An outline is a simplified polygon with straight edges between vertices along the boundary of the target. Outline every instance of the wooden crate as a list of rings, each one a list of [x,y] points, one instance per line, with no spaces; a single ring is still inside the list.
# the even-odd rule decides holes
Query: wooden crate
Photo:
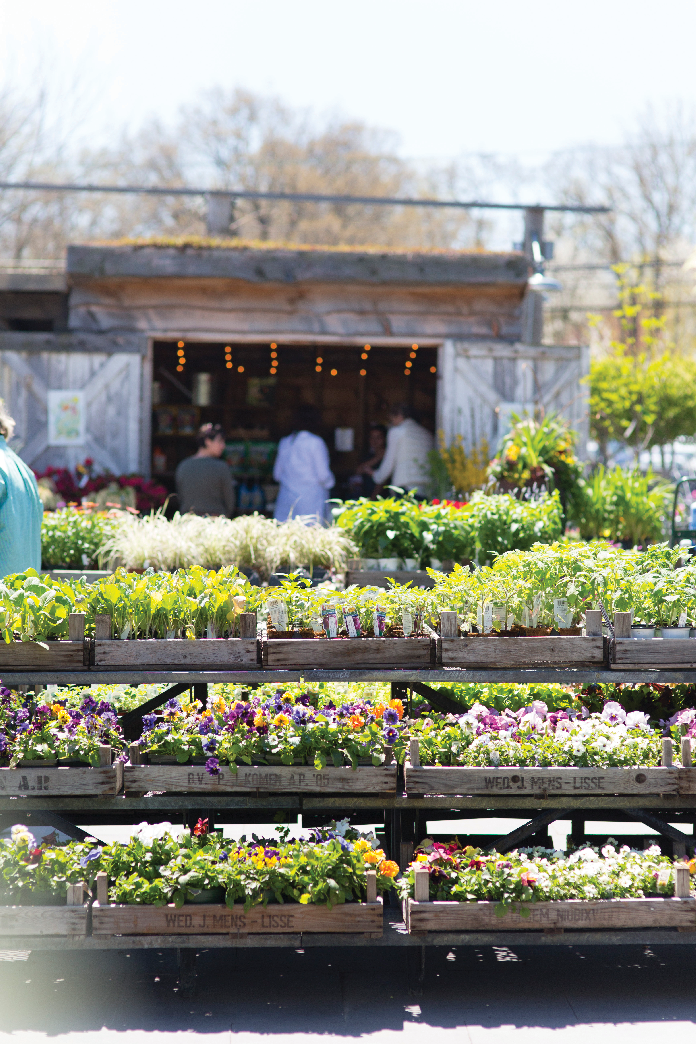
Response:
[[[42,769],[38,767],[12,769],[0,767],[0,797],[24,797],[103,796],[113,796],[121,791],[123,784],[123,764],[118,762],[111,766],[98,768],[87,767],[54,767]]]
[[[412,587],[431,589],[435,586],[435,582],[426,571],[413,571],[401,570],[393,571],[359,570],[348,570],[345,574],[345,587],[356,585],[363,587],[375,587],[386,589],[390,586],[389,582],[390,578],[400,584],[412,583]]]
[[[45,642],[46,647],[35,642],[25,642],[15,641],[10,643],[0,642],[0,672],[8,670],[88,670],[88,659],[85,663],[85,645],[83,641],[56,640]]]
[[[405,769],[406,792],[409,796],[422,794],[439,795],[455,794],[460,795],[508,795],[565,794],[579,796],[615,794],[678,794],[693,776],[692,793],[696,793],[696,770],[658,767],[652,768],[524,768],[504,767],[496,768],[425,766],[414,767],[407,763]]]
[[[207,773],[204,766],[186,765],[125,765],[124,780],[126,793],[155,791],[160,792],[193,793],[277,792],[342,793],[396,793],[397,768],[395,764],[378,766],[338,767],[329,766],[319,771],[310,766],[239,766],[236,774],[227,766],[220,767],[219,775],[213,776]]]
[[[620,670],[655,668],[666,669],[696,668],[696,637],[685,639],[618,639],[614,644],[611,669]]]
[[[367,667],[382,668],[393,667],[408,668],[429,667],[434,662],[435,644],[429,637],[412,638],[320,639],[272,639],[264,642],[262,647],[263,665],[268,667],[305,668],[363,668]]]
[[[256,639],[207,639],[197,640],[175,639],[96,640],[94,644],[94,664],[97,668],[150,667],[220,668],[257,667],[258,660]]]
[[[83,936],[87,935],[88,919],[88,906],[85,904],[76,906],[0,906],[0,937],[7,936]]]
[[[569,636],[522,637],[499,637],[481,636],[468,638],[441,638],[441,662],[443,666],[455,666],[475,668],[489,668],[522,667],[542,665],[561,666],[602,666],[605,661],[604,641],[603,637]]]
[[[510,930],[523,931],[550,929],[584,930],[605,929],[674,928],[696,930],[696,898],[661,898],[657,899],[631,899],[587,901],[575,900],[514,904],[500,917],[496,912],[497,902],[464,902],[438,901],[418,902],[411,898],[404,903],[404,917],[410,934],[421,934],[431,932],[483,931],[502,932]],[[522,916],[522,909],[529,912],[527,916]]]
[[[230,907],[223,905],[185,905],[178,909],[172,905],[163,907],[136,905],[108,905],[94,904],[92,910],[92,934],[96,936],[111,935],[176,935],[225,934],[229,935],[307,933],[366,933],[379,938],[383,930],[383,910],[381,900],[370,903],[349,903],[329,908],[310,904],[289,903],[253,908],[247,912],[241,904]]]

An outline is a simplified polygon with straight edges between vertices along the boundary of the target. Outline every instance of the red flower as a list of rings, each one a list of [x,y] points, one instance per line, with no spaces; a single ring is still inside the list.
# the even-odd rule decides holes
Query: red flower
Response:
[[[193,836],[202,836],[208,833],[208,825],[209,821],[208,818],[203,819],[199,818],[196,825],[193,829]]]

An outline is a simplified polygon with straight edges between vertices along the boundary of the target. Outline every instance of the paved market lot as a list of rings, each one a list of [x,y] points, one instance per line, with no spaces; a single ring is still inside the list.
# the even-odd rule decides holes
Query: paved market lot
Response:
[[[320,1038],[365,1038],[376,1043],[420,1039],[493,1044],[555,1041],[640,1044],[696,1040],[696,948],[689,946],[567,947],[504,949],[429,948],[422,996],[408,992],[408,957],[405,951],[305,950],[200,951],[196,994],[190,999],[179,993],[174,952],[2,953],[0,963],[0,1041],[31,1044],[47,1039],[74,1044],[133,1044],[166,1044],[199,1035],[209,1044],[271,1044]],[[418,976],[418,951],[413,951],[411,973]]]

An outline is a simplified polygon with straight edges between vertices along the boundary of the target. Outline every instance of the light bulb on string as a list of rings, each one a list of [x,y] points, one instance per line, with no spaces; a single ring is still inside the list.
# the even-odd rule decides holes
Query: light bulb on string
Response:
[[[434,374],[435,373],[437,372],[437,367],[435,366],[431,366],[430,368],[430,372]]]
[[[367,371],[365,369],[361,369],[359,372],[360,376],[366,376]]]

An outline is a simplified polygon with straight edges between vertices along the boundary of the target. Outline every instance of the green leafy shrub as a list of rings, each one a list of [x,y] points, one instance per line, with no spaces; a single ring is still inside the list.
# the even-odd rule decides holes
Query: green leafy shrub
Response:
[[[589,478],[581,482],[576,500],[575,511],[581,537],[587,540],[598,538],[636,545],[644,545],[662,540],[673,491],[673,485],[662,480],[649,469],[645,474],[637,468],[625,469],[618,467],[606,469],[601,464]]]
[[[42,524],[42,569],[99,569],[99,552],[103,544],[112,535],[116,521],[112,514],[103,512],[94,512],[76,507],[68,507],[63,509],[44,513]]]

